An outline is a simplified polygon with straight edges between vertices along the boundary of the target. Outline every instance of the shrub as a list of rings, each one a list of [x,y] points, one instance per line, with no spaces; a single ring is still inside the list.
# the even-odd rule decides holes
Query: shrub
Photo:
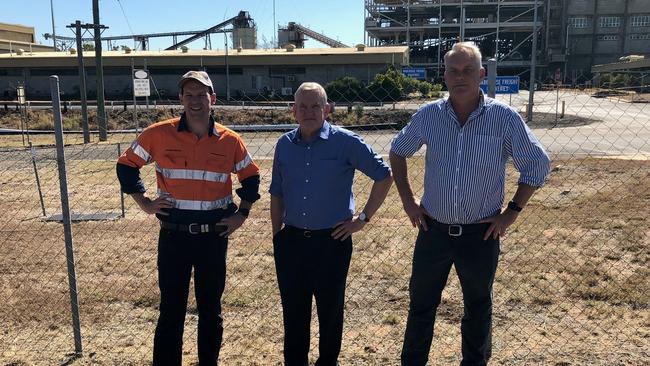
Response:
[[[443,94],[442,91],[443,87],[442,84],[434,84],[432,87],[431,96],[437,98],[442,98]]]
[[[402,87],[404,94],[408,95],[409,94],[419,91],[421,85],[421,81],[418,80],[410,77],[403,77],[405,78],[401,78]]]
[[[347,77],[339,78],[325,85],[325,89],[329,99],[336,102],[351,102],[360,100],[363,94],[364,86],[357,78],[347,76]]]
[[[381,74],[377,74],[372,83],[368,87],[368,99],[376,101],[396,101],[402,98],[402,90],[399,84],[392,75]]]

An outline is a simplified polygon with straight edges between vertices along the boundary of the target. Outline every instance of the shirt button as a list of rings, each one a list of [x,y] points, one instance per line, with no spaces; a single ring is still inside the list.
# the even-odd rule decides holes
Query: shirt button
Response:
[[[302,215],[305,216],[306,216],[306,213],[303,212]]]
[[[310,147],[310,146],[308,146],[307,148],[309,151]]]
[[[302,198],[305,200],[308,198],[305,196]]]
[[[308,162],[305,164],[308,166],[311,164]]]
[[[307,179],[304,181],[307,183],[310,181]]]

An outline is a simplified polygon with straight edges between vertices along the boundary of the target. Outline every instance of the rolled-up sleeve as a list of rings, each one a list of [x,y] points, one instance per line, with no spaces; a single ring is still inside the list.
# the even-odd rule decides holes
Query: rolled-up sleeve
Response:
[[[529,128],[518,113],[513,112],[504,141],[506,150],[512,157],[514,165],[520,173],[518,183],[523,183],[535,187],[539,187],[543,186],[550,171],[550,159],[548,155],[538,139]]]
[[[350,163],[354,168],[359,170],[374,181],[379,181],[384,179],[390,175],[390,169],[381,156],[374,151],[371,146],[364,141],[361,137],[355,134],[350,136],[347,146],[350,151],[347,155]]]
[[[421,109],[412,116],[409,122],[393,139],[391,145],[391,151],[396,154],[403,157],[410,157],[418,151],[424,143],[421,133],[421,128],[420,128],[423,118],[423,111]]]
[[[252,203],[256,202],[260,197],[259,193],[260,177],[259,175],[254,175],[244,179],[240,181],[242,187],[235,190],[238,196],[243,200]]]

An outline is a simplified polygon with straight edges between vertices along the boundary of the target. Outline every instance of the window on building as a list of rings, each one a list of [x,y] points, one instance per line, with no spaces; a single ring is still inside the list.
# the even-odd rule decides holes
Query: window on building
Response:
[[[251,80],[252,78],[252,88],[258,90],[262,88],[262,76],[260,75],[252,75]]]
[[[569,25],[573,28],[586,28],[590,26],[590,23],[589,18],[585,17],[572,17],[570,18],[569,19]]]
[[[269,75],[272,76],[282,76],[300,74],[305,74],[306,72],[306,68],[304,67],[281,67],[271,66],[273,67],[269,67]]]
[[[209,67],[205,70],[208,74],[225,75],[226,73],[226,68],[224,67]],[[243,75],[243,68],[241,67],[234,67],[230,66],[227,71],[229,75]]]
[[[605,41],[615,41],[619,39],[619,36],[617,35],[601,35],[597,37],[598,40]]]
[[[629,36],[630,40],[650,40],[650,34],[632,34]]]
[[[601,28],[611,28],[620,27],[621,19],[620,17],[616,16],[602,16],[604,17],[600,17],[600,22],[599,24]]]
[[[49,76],[55,74],[59,76],[74,76],[78,75],[78,68],[35,68],[30,70],[30,76]],[[92,69],[94,75],[94,68],[86,70],[89,75]],[[127,70],[126,76],[130,75],[130,70]]]
[[[631,17],[631,26],[634,27],[641,27],[650,26],[650,15],[637,15]]]

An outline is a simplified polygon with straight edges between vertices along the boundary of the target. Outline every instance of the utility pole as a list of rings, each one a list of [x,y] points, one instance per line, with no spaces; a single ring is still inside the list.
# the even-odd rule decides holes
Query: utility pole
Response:
[[[50,0],[51,10],[52,31],[52,35],[54,51],[58,51],[56,43],[55,21],[54,19],[53,0]]]
[[[227,33],[224,33],[225,43],[225,61],[226,81],[226,100],[230,102],[230,85],[229,70],[228,49],[228,37]]]
[[[102,51],[101,34],[102,30],[108,28],[100,24],[99,9],[99,0],[93,0],[93,13],[94,33],[96,74],[97,80],[96,87],[97,85],[97,115],[99,134],[99,141],[107,141],[107,124],[105,110],[104,85],[103,70]]]
[[[565,59],[564,66],[563,83],[566,84],[567,82],[567,70],[569,59],[569,30],[571,25],[567,20],[565,39]]]
[[[87,24],[83,26],[79,20],[74,23],[69,25],[67,28],[74,28],[76,37],[78,66],[79,67],[80,85],[80,94],[82,118],[82,125],[84,144],[89,143],[90,141],[90,136],[88,123],[87,106],[87,102],[86,79],[83,55],[82,33],[80,29],[88,29],[91,25]]]
[[[535,87],[535,78],[537,50],[537,10],[538,12],[537,0],[535,0],[534,5],[533,30],[531,60],[530,78],[529,85],[529,97],[527,118],[527,122],[531,122],[533,118],[534,97]]]

